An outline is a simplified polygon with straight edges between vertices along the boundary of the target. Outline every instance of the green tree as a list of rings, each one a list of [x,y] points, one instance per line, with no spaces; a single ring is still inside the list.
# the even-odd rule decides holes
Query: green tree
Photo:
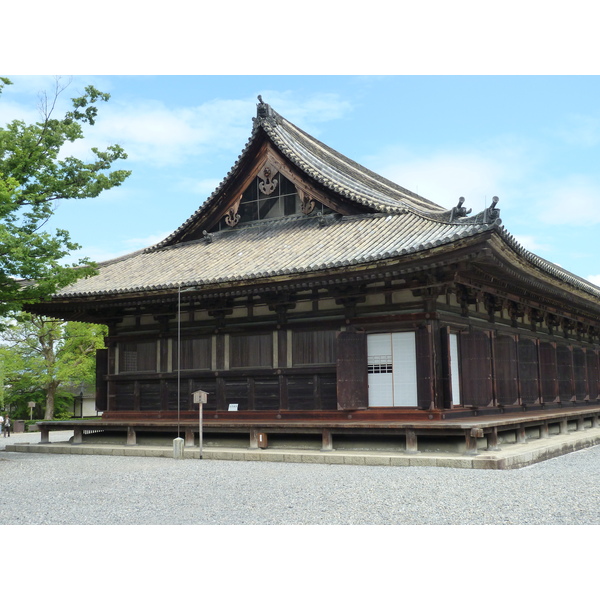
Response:
[[[16,119],[0,130],[0,317],[19,309],[25,304],[35,303],[76,280],[94,273],[94,266],[86,258],[72,265],[61,264],[62,259],[80,246],[72,242],[68,232],[58,229],[53,234],[44,229],[54,210],[56,202],[62,199],[76,199],[96,197],[103,191],[120,185],[130,175],[130,171],[110,170],[115,162],[127,158],[122,148],[114,144],[103,151],[92,147],[95,160],[87,162],[71,156],[61,158],[64,144],[83,138],[83,126],[94,126],[98,113],[98,103],[108,101],[110,96],[89,85],[83,95],[72,99],[72,109],[59,118],[54,116],[57,99],[66,87],[57,80],[53,96],[41,96],[41,117],[39,122],[28,124]],[[6,78],[0,76],[0,95],[5,86],[12,83]],[[27,280],[26,286],[19,280]]]
[[[4,403],[13,402],[19,399],[35,401],[42,390],[45,403],[44,419],[49,420],[54,418],[57,399],[66,387],[93,383],[95,379],[95,355],[97,348],[104,348],[104,338],[107,333],[106,326],[74,322],[67,322],[21,312],[16,319],[6,326],[2,334],[2,346],[0,350],[1,369],[4,379]]]

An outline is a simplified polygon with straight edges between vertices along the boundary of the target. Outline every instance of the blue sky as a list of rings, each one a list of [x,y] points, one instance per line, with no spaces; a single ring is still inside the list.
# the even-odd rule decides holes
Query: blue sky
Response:
[[[71,82],[61,97],[64,106],[89,83],[111,94],[111,100],[104,105],[96,126],[86,131],[86,139],[73,145],[71,153],[84,157],[89,147],[119,143],[130,155],[122,166],[134,172],[122,186],[95,199],[64,201],[58,206],[51,226],[67,229],[82,248],[78,255],[101,261],[156,243],[177,228],[201,205],[230,170],[250,135],[258,94],[283,116],[350,158],[445,207],[452,207],[462,195],[475,214],[499,195],[502,223],[526,248],[600,285],[596,241],[600,234],[600,78],[596,76],[134,76],[104,75],[63,77],[62,83]],[[54,76],[9,75],[13,83],[0,98],[0,123],[5,123],[13,118],[36,119],[38,92],[54,88]]]

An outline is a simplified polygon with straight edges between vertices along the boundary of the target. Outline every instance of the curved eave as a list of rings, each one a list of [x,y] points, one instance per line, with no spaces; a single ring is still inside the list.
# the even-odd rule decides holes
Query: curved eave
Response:
[[[548,261],[526,249],[502,226],[497,228],[498,234],[510,249],[535,270],[539,270],[562,286],[566,285],[571,289],[578,292],[582,292],[591,300],[600,303],[600,288],[588,281]]]
[[[203,240],[174,245],[149,253],[138,254],[127,261],[108,267],[93,278],[77,283],[53,297],[57,300],[139,294],[153,294],[172,291],[180,286],[206,289],[242,286],[246,284],[258,285],[279,278],[287,279],[310,278],[338,270],[367,269],[382,261],[417,257],[426,251],[437,250],[443,254],[443,247],[467,244],[469,239],[492,229],[495,225],[485,224],[457,225],[432,221],[418,215],[392,215],[379,214],[325,219],[323,224],[316,218],[303,217],[284,219],[268,225],[249,227],[217,233],[210,245]]]

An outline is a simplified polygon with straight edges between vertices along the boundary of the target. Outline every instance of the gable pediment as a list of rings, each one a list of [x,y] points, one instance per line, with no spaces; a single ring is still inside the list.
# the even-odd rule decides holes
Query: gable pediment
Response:
[[[190,241],[202,238],[205,234],[229,229],[260,221],[293,216],[315,217],[319,214],[337,213],[341,215],[359,214],[363,212],[374,212],[363,206],[359,209],[355,206],[325,189],[286,159],[270,141],[264,140],[260,147],[240,165],[215,197],[197,214],[194,222],[189,224],[184,233],[171,243]]]

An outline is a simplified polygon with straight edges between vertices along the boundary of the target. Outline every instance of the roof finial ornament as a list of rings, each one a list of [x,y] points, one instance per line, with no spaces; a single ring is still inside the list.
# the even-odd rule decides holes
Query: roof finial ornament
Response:
[[[494,196],[492,200],[492,204],[484,212],[484,222],[491,223],[499,219],[500,214],[500,210],[496,208],[497,203],[498,205],[499,200],[498,196]]]
[[[457,205],[457,206],[452,209],[451,214],[451,219],[450,217],[451,222],[459,218],[465,217],[472,212],[472,209],[467,209],[463,207],[464,201],[465,203],[465,198],[461,196]]]
[[[258,98],[259,104],[257,104],[257,118],[265,118],[269,116],[270,114],[270,109],[269,105],[264,102],[261,95],[258,95]]]
[[[456,208],[458,213],[457,216],[466,216],[472,212],[472,208],[467,209],[463,207],[464,201],[465,203],[465,198],[461,196],[459,199],[459,202]]]

